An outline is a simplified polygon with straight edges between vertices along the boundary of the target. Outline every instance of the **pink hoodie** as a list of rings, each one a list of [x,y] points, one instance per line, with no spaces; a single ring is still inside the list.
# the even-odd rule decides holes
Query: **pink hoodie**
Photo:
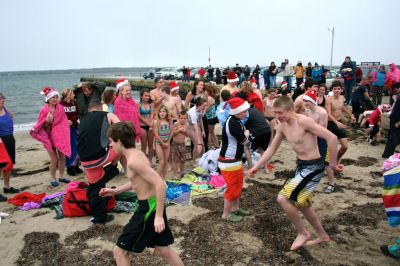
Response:
[[[114,112],[116,116],[121,120],[119,121],[129,121],[133,123],[135,127],[136,131],[136,142],[139,142],[141,133],[140,123],[139,120],[139,116],[136,102],[131,98],[123,100],[121,96],[118,96],[115,101],[114,104]]]
[[[399,82],[400,82],[400,70],[396,67],[395,63],[391,63],[390,66],[391,67],[395,66],[394,67],[394,70],[390,69],[386,75],[385,83],[388,84],[393,84]]]
[[[37,123],[34,126],[31,130],[30,135],[35,139],[42,143],[46,150],[51,151],[55,148],[61,152],[68,157],[71,156],[70,135],[69,123],[63,107],[61,104],[57,104],[55,108],[55,112],[53,116],[53,122],[50,128],[47,130],[42,126],[45,124],[47,115],[49,112],[49,106],[47,103],[40,111]]]

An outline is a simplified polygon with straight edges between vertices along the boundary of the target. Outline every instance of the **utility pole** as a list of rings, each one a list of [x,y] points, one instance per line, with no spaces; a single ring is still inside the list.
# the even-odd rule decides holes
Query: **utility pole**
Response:
[[[332,70],[332,62],[333,54],[334,38],[334,28],[333,26],[332,31],[329,27],[328,30],[329,31],[332,33],[332,37],[331,50],[330,65],[330,70]]]
[[[211,64],[211,58],[210,49],[210,45],[209,47],[209,52],[208,61],[209,65],[208,63],[209,67]]]

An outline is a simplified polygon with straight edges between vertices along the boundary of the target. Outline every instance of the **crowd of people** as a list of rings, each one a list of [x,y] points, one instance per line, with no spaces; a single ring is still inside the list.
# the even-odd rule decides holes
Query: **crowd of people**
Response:
[[[166,180],[172,168],[172,179],[179,179],[184,172],[187,159],[186,142],[191,139],[191,164],[196,167],[198,158],[209,150],[219,150],[218,167],[226,182],[222,219],[232,222],[240,222],[252,212],[241,207],[239,203],[244,181],[244,160],[248,163],[250,176],[265,167],[285,137],[297,155],[297,166],[294,176],[288,179],[276,199],[298,232],[290,250],[296,250],[305,245],[312,245],[329,241],[329,237],[311,206],[313,192],[326,172],[329,184],[324,190],[327,194],[336,192],[334,173],[344,171],[340,161],[349,146],[346,130],[347,124],[342,117],[346,113],[354,127],[364,127],[369,143],[373,145],[379,144],[380,122],[383,113],[390,112],[390,126],[385,150],[382,156],[386,158],[393,154],[400,140],[400,72],[393,63],[389,72],[382,66],[374,73],[373,88],[371,92],[362,84],[356,84],[356,72],[350,57],[346,58],[341,68],[344,84],[336,79],[328,89],[324,82],[324,68],[318,65],[303,67],[300,62],[292,69],[287,58],[281,66],[284,80],[279,88],[275,88],[278,69],[274,62],[262,74],[259,65],[251,72],[247,65],[243,68],[238,66],[226,72],[226,85],[221,88],[219,95],[210,87],[205,88],[205,81],[214,81],[214,69],[203,70],[201,77],[193,83],[193,89],[181,100],[179,83],[172,81],[166,85],[163,78],[157,76],[153,90],[142,89],[138,103],[132,98],[130,82],[124,79],[118,80],[114,88],[108,89],[100,82],[78,84],[74,89],[64,89],[60,95],[54,88],[46,87],[41,91],[46,102],[39,112],[38,120],[30,133],[32,137],[42,143],[50,157],[50,185],[55,187],[70,181],[65,175],[74,176],[84,171],[89,185],[87,193],[89,204],[93,212],[92,224],[105,223],[114,219],[113,215],[107,213],[106,208],[109,197],[125,191],[134,190],[139,198],[139,210],[125,227],[113,251],[118,265],[125,265],[129,260],[128,251],[140,252],[146,247],[155,247],[156,253],[172,265],[183,265],[179,256],[167,247],[173,242],[164,207]],[[18,193],[19,189],[11,187],[9,165],[15,164],[15,141],[13,135],[13,114],[5,105],[5,95],[0,95],[0,154],[8,159],[0,162],[4,182],[3,193]],[[115,188],[106,188],[107,183],[122,171],[129,180],[128,184]],[[300,211],[318,234],[314,240],[300,218]],[[383,86],[389,86],[391,93],[390,102],[382,104]],[[222,129],[221,141],[216,137],[215,126],[219,123]],[[294,72],[296,76],[297,89],[292,90],[291,76]],[[261,154],[261,159],[253,163],[252,155],[255,151]],[[217,84],[223,80],[221,70],[216,73]],[[0,201],[6,201],[6,197],[0,195]],[[141,151],[135,148],[140,141]]]

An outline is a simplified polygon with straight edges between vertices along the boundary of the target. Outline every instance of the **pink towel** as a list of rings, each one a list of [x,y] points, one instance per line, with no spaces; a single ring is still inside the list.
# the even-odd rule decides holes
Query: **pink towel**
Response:
[[[35,124],[30,133],[32,137],[42,143],[46,150],[51,151],[55,148],[61,152],[68,157],[71,157],[70,136],[69,123],[63,107],[61,104],[57,104],[53,116],[53,122],[50,128],[46,130],[43,126],[45,125],[47,115],[50,111],[47,103],[40,111],[37,123]]]
[[[136,142],[139,142],[141,133],[141,130],[139,120],[139,116],[136,102],[131,98],[123,100],[119,95],[115,100],[114,105],[114,112],[116,116],[121,120],[119,121],[129,121],[133,123],[135,127],[136,131]]]
[[[219,175],[211,175],[211,181],[210,179],[209,184],[214,188],[221,188],[225,186],[226,185],[225,178],[224,180],[223,176]]]

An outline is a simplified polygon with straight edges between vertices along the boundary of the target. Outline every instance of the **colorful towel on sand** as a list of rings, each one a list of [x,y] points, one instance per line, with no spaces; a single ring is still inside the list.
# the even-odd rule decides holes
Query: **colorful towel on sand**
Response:
[[[16,206],[23,206],[24,204],[25,203],[30,202],[34,202],[40,204],[41,204],[42,200],[46,195],[46,193],[37,194],[33,194],[28,192],[21,192],[13,197],[13,198],[8,199],[8,203],[9,203]]]
[[[225,180],[222,176],[215,174],[209,175],[211,174],[206,174],[205,175],[206,171],[200,167],[196,167],[191,171],[187,173],[183,176],[181,180],[168,180],[172,183],[177,184],[183,184],[190,185],[191,196],[194,196],[208,194],[218,191],[218,189],[225,186]]]
[[[119,95],[115,100],[114,105],[114,112],[117,117],[122,121],[129,121],[133,123],[135,127],[136,131],[136,142],[139,142],[140,138],[141,130],[139,120],[139,116],[136,102],[131,98],[123,100]]]
[[[394,168],[398,166],[400,166],[400,153],[395,153],[386,160],[383,165],[381,169],[382,173],[386,173],[385,172]]]
[[[7,172],[8,172],[12,170],[13,169],[13,165],[8,153],[5,147],[3,142],[2,142],[0,138],[0,164],[5,164],[4,170],[2,171]]]
[[[167,184],[166,197],[168,201],[176,204],[183,205],[190,205],[191,203],[191,188],[192,186],[188,184],[178,184],[170,182],[166,182]]]
[[[390,226],[395,227],[400,224],[400,166],[397,167],[385,172],[384,177],[384,184],[383,197],[382,195],[384,207],[388,218],[388,222]]]
[[[50,111],[48,103],[40,111],[37,123],[34,126],[31,130],[30,134],[33,138],[42,143],[46,150],[51,151],[55,148],[61,152],[68,157],[72,156],[71,155],[70,136],[69,123],[63,107],[61,104],[57,104],[55,111],[53,115],[53,122],[50,128],[47,130],[43,127],[46,121],[46,117]]]

